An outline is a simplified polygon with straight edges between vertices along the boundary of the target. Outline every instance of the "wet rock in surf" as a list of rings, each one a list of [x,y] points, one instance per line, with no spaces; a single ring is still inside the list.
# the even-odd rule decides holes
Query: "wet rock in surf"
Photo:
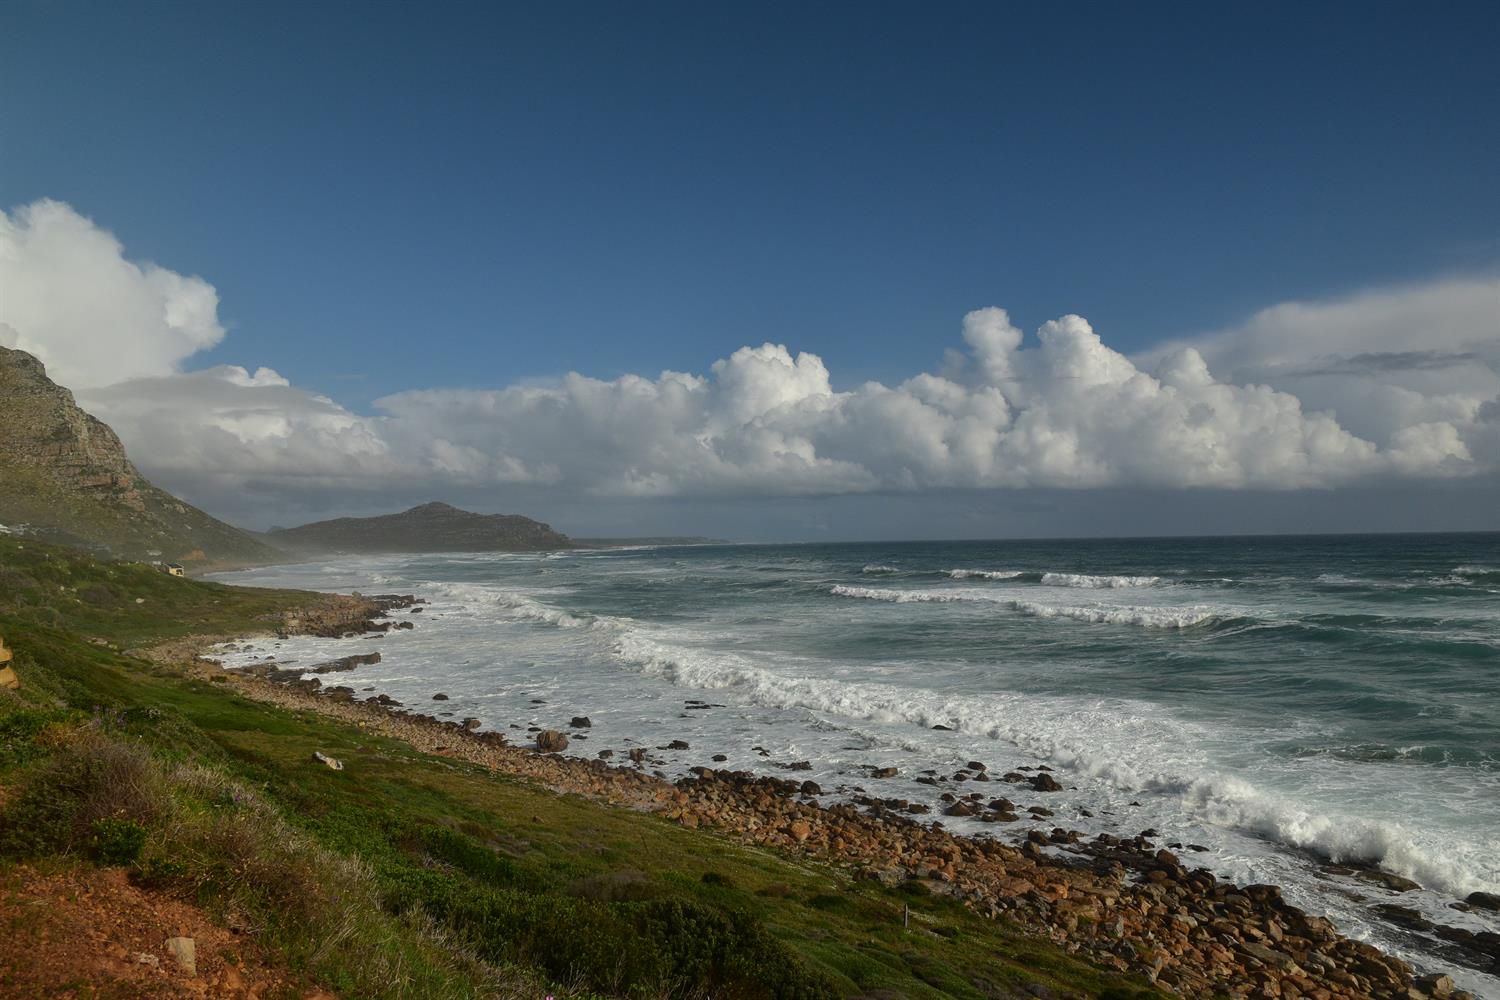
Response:
[[[575,729],[584,728],[591,728],[592,724],[591,720],[586,716],[578,716],[572,718],[570,722],[570,727]]]
[[[1417,890],[1422,887],[1416,882],[1404,877],[1376,869],[1356,870],[1353,875],[1360,880],[1383,886],[1392,891],[1402,893]]]
[[[308,668],[308,672],[319,674],[348,671],[362,665],[376,664],[380,663],[382,658],[378,651],[366,654],[356,654],[321,663]]]
[[[1037,773],[1030,778],[1029,782],[1033,789],[1040,792],[1053,792],[1062,790],[1062,786],[1048,774],[1044,773]]]

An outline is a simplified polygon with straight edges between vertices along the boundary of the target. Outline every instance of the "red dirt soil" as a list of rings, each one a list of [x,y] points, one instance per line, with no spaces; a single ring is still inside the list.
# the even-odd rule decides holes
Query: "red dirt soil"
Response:
[[[82,869],[45,874],[23,864],[0,874],[0,997],[15,998],[86,997],[115,1000],[142,998],[233,998],[237,1000],[333,1000],[329,994],[305,989],[301,978],[270,962],[250,937],[213,924],[201,909],[169,896],[131,885],[122,869]],[[191,976],[178,965],[166,948],[167,938],[188,937],[195,941],[197,972]]]

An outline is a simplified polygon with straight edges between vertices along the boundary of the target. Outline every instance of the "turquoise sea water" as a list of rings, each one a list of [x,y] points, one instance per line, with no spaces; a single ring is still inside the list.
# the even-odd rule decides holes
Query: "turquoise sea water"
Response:
[[[1452,970],[1480,994],[1500,995],[1500,980],[1435,953],[1432,940],[1386,925],[1372,907],[1392,901],[1470,930],[1500,929],[1488,914],[1458,912],[1448,905],[1474,891],[1500,892],[1500,535],[843,544],[620,549],[553,554],[362,557],[234,574],[236,582],[421,593],[433,602],[411,629],[376,640],[386,659],[345,682],[386,692],[415,708],[477,717],[494,728],[565,725],[574,714],[592,718],[579,752],[688,740],[691,750],[655,754],[669,775],[722,753],[725,766],[770,770],[803,760],[831,798],[856,789],[934,803],[943,788],[915,782],[925,769],[945,775],[974,758],[994,772],[1046,763],[1069,788],[1049,795],[989,787],[1057,813],[1037,825],[1126,833],[1154,827],[1160,841],[1201,845],[1200,862],[1233,879],[1281,883],[1296,902],[1425,965]],[[297,638],[232,654],[230,666],[265,654],[312,664],[338,643]],[[1327,868],[1328,862],[1372,863],[1421,883],[1422,890],[1397,894]],[[1025,836],[1027,824],[971,826],[975,833],[1003,837]],[[898,766],[898,779],[870,780],[869,767]]]

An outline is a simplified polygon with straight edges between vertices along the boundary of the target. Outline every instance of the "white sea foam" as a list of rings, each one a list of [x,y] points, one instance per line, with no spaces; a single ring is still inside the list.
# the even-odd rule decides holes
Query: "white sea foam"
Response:
[[[1105,575],[1097,575],[1062,573],[1047,573],[1042,576],[1041,583],[1046,586],[1069,587],[1092,589],[1107,589],[1155,586],[1161,582],[1161,578],[1156,576]]]
[[[1044,618],[1062,617],[1084,622],[1162,628],[1185,628],[1217,621],[1229,616],[1226,610],[1207,605],[1173,606],[1156,607],[1123,605],[1057,606],[1028,601],[1010,601],[1010,607],[1023,614]]]
[[[1461,565],[1453,569],[1453,574],[1463,577],[1500,577],[1500,568],[1482,565]]]
[[[1023,575],[1023,571],[1015,570],[985,570],[963,569],[952,569],[946,571],[946,575],[954,579],[969,579],[1006,580],[1015,579]]]
[[[1095,781],[1126,795],[1154,793],[1173,799],[1191,821],[1285,844],[1339,862],[1375,863],[1432,888],[1460,895],[1477,890],[1491,891],[1498,883],[1481,875],[1483,860],[1457,845],[1423,835],[1405,824],[1372,819],[1320,807],[1314,786],[1306,796],[1290,797],[1193,763],[1203,744],[1222,739],[1224,735],[1163,714],[1152,705],[1116,700],[1092,702],[1001,694],[956,698],[928,689],[783,674],[739,654],[685,647],[632,629],[620,636],[613,650],[618,660],[637,671],[685,687],[732,693],[750,704],[779,709],[797,709],[883,724],[904,723],[917,727],[910,749],[935,751],[921,742],[932,725],[941,724],[957,733],[1006,742],[1072,772],[1078,781]]]
[[[497,607],[509,618],[554,625],[563,628],[597,627],[601,620],[594,616],[581,616],[547,605],[524,593],[498,590],[490,587],[455,583],[434,583],[426,586],[428,592],[452,599],[471,607]]]
[[[861,572],[865,574],[880,575],[899,573],[899,569],[893,566],[880,564],[868,564],[863,567]]]
[[[978,602],[996,604],[1027,616],[1042,618],[1065,618],[1088,623],[1126,625],[1161,628],[1183,628],[1240,616],[1236,610],[1208,605],[1160,606],[1116,605],[1097,603],[1086,605],[1055,605],[1013,598],[983,590],[969,588],[957,589],[911,590],[835,585],[830,592],[837,596],[901,603],[951,603]]]
[[[927,602],[994,601],[984,593],[970,590],[908,590],[840,585],[834,585],[831,590],[832,595],[886,601],[896,603]]]
[[[504,595],[495,602],[507,610],[512,617],[555,625],[565,628],[573,628],[586,627],[592,624],[592,619],[576,616],[560,609],[552,608],[520,595]]]

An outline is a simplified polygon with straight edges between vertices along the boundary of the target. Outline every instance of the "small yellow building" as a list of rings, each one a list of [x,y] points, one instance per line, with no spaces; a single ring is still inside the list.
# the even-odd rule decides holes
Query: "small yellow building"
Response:
[[[164,567],[167,574],[177,577],[185,577],[185,569],[181,564],[173,563],[169,563]]]

